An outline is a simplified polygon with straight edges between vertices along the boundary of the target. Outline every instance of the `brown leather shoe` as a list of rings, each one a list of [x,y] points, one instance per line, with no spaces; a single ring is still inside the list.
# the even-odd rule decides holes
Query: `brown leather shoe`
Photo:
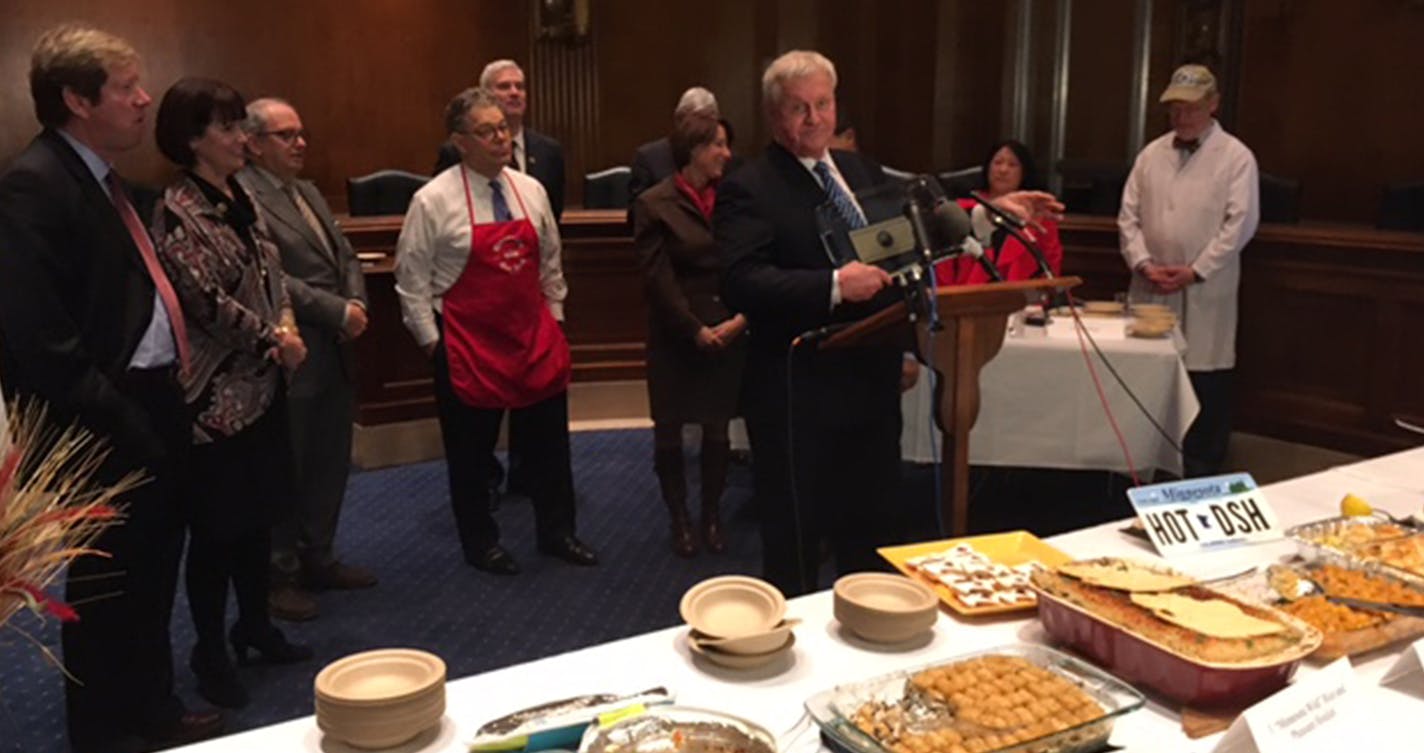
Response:
[[[364,568],[339,562],[334,562],[325,566],[319,567],[304,568],[302,581],[304,585],[314,590],[350,590],[370,588],[378,584],[378,579],[372,572]]]
[[[145,738],[149,745],[148,750],[159,750],[170,747],[189,744],[216,737],[222,733],[224,728],[224,717],[220,711],[187,711],[168,728],[156,731]]]
[[[317,602],[311,594],[290,583],[274,583],[269,593],[268,601],[270,614],[273,618],[289,621],[306,621],[316,618],[319,612]]]

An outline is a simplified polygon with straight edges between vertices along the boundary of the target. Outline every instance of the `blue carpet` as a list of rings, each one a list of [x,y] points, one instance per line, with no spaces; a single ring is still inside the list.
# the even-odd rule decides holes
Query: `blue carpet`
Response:
[[[463,563],[453,527],[443,461],[352,474],[338,542],[344,559],[376,570],[382,583],[367,591],[326,593],[319,596],[321,616],[311,623],[281,623],[291,639],[313,645],[317,659],[300,665],[241,669],[254,701],[248,708],[228,714],[229,732],[248,729],[312,713],[312,679],[323,665],[346,654],[377,647],[414,646],[444,657],[452,679],[677,624],[677,600],[690,585],[715,574],[759,572],[760,546],[750,509],[750,472],[734,465],[724,503],[729,542],[726,554],[682,560],[669,551],[666,517],[651,468],[652,443],[650,430],[575,433],[572,443],[581,538],[599,552],[603,565],[580,569],[535,553],[532,508],[525,502],[506,502],[497,515],[505,543],[525,570],[514,578],[497,578],[472,569]],[[65,750],[62,676],[28,643],[8,630],[0,632],[0,753],[38,753]],[[191,705],[202,706],[185,660],[194,640],[181,587],[173,621],[177,690]],[[21,614],[18,623],[58,653],[58,627]],[[689,487],[695,499],[697,467],[690,462]]]

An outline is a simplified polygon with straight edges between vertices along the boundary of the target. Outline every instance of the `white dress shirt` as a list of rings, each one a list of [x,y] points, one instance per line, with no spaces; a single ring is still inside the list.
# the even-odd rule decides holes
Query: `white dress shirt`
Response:
[[[467,176],[477,224],[494,222],[490,180],[459,163],[435,176],[412,197],[396,247],[395,279],[402,310],[402,320],[420,346],[429,346],[440,338],[434,315],[441,310],[441,297],[461,276],[470,255],[471,231],[461,170]],[[514,220],[528,216],[539,237],[540,252],[539,282],[547,304],[556,320],[562,321],[567,288],[561,268],[560,236],[545,189],[534,177],[506,168],[499,175],[502,192]]]
[[[1237,321],[1237,294],[1240,277],[1240,253],[1256,232],[1259,221],[1259,190],[1257,166],[1252,152],[1214,121],[1190,155],[1175,148],[1171,131],[1148,144],[1138,156],[1125,186],[1118,220],[1121,250],[1129,269],[1136,270],[1148,261],[1168,266],[1189,265],[1203,281],[1167,295],[1154,294],[1151,283],[1134,271],[1130,293],[1134,301],[1153,300],[1168,304],[1177,312],[1187,341],[1186,367],[1194,372],[1234,368]]]

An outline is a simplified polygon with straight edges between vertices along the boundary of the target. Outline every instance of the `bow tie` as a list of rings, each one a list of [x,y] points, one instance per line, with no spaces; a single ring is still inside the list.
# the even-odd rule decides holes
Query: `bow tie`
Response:
[[[1186,150],[1189,154],[1195,152],[1200,146],[1200,139],[1186,140],[1174,137],[1173,142],[1174,148],[1178,150]]]

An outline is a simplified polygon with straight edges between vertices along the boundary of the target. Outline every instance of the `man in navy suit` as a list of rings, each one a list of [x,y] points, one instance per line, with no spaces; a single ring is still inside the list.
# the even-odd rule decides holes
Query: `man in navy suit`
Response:
[[[558,141],[525,125],[525,119],[528,109],[528,96],[524,72],[514,60],[502,59],[489,63],[480,74],[479,85],[495,94],[511,130],[513,150],[509,167],[532,176],[544,186],[556,218],[561,217],[564,206],[565,186],[565,162],[562,147]],[[435,169],[436,174],[460,162],[460,156],[453,145],[447,142],[440,148]]]
[[[93,545],[109,557],[82,556],[69,566],[66,599],[77,609],[80,621],[63,623],[63,661],[78,682],[65,682],[69,740],[73,751],[123,751],[128,744],[166,746],[213,736],[222,730],[218,713],[188,713],[174,692],[169,626],[185,526],[176,483],[192,434],[176,373],[188,358],[185,325],[173,288],[158,262],[146,225],[150,207],[113,171],[112,162],[142,142],[150,98],[139,83],[139,56],[127,42],[97,29],[68,25],[46,31],[35,45],[30,72],[31,94],[43,130],[0,175],[0,366],[8,396],[43,401],[54,428],[75,423],[108,441],[112,451],[95,475],[96,482],[110,485],[131,471],[144,470],[151,481],[120,498],[127,519],[105,530]]]
[[[831,540],[839,572],[882,568],[874,548],[895,541],[900,526],[898,509],[901,351],[890,346],[820,351],[813,346],[793,347],[797,335],[831,324],[858,320],[895,300],[890,277],[881,269],[855,261],[841,265],[832,261],[819,238],[818,212],[833,211],[847,227],[865,226],[867,218],[854,193],[886,181],[880,166],[857,154],[828,148],[836,122],[835,67],[817,52],[791,51],[774,61],[763,75],[763,105],[774,143],[719,185],[713,228],[724,259],[723,295],[728,306],[750,318],[750,343],[744,398],[761,519],[764,576],[789,596],[816,591],[821,536]]]

